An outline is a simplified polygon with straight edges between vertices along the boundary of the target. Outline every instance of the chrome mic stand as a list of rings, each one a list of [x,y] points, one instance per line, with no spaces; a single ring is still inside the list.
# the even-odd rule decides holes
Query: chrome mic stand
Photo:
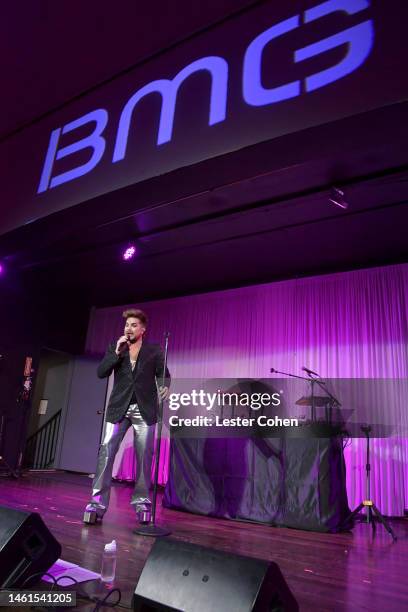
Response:
[[[157,430],[157,442],[155,459],[154,482],[151,519],[150,523],[146,525],[142,525],[133,530],[134,534],[156,537],[168,536],[172,533],[167,527],[156,525],[156,514],[157,496],[158,478],[161,442],[163,418],[163,407],[164,399],[159,395],[159,400]],[[166,375],[169,332],[165,332],[165,339],[164,362],[161,384],[164,388]]]

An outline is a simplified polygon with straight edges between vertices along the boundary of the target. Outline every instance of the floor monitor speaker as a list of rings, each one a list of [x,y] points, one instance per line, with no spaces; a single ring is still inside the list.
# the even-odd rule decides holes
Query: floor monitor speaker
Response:
[[[61,555],[61,546],[46,526],[38,513],[32,512],[27,512],[4,506],[0,506],[0,588],[4,589],[8,588],[27,587],[36,582],[40,579],[41,573],[45,573]],[[34,574],[40,575],[32,579],[26,580]]]
[[[157,539],[147,559],[133,596],[133,610],[139,612],[171,611],[198,612],[297,612],[299,608],[297,603],[276,563],[238,555],[172,539]]]

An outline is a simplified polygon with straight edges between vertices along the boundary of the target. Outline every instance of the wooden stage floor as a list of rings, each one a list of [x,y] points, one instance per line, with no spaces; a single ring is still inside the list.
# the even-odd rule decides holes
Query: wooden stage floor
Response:
[[[158,522],[163,521],[170,527],[175,538],[231,552],[272,560],[278,563],[302,610],[307,612],[371,610],[397,612],[408,609],[408,520],[401,519],[392,523],[398,539],[396,544],[381,526],[377,526],[377,536],[373,539],[370,526],[358,524],[352,533],[325,534],[210,518],[166,509],[158,508]],[[118,559],[115,585],[122,590],[122,605],[130,606],[132,593],[154,541],[150,538],[132,534],[136,521],[130,504],[131,486],[113,485],[110,508],[102,523],[94,526],[87,526],[82,523],[83,510],[89,498],[91,481],[83,476],[61,473],[46,475],[30,473],[18,480],[0,478],[0,504],[38,512],[62,546],[62,558],[99,572],[104,544],[116,538],[118,544]],[[76,609],[91,610],[94,605],[83,604]]]

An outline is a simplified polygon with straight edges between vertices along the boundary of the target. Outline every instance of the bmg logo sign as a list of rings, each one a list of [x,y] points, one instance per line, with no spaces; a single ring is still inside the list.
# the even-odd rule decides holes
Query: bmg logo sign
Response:
[[[139,101],[152,93],[159,93],[162,101],[157,138],[157,146],[171,142],[178,91],[181,85],[190,75],[205,70],[211,77],[210,102],[208,121],[209,126],[225,121],[227,114],[228,84],[228,62],[220,56],[206,56],[189,64],[172,79],[161,79],[153,81],[140,88],[128,100],[121,111],[113,152],[112,163],[117,163],[125,158],[133,112]],[[63,126],[52,131],[37,193],[41,193],[78,178],[92,171],[98,164],[104,155],[106,144],[103,134],[110,117],[107,109],[98,108]],[[320,4],[274,25],[264,31],[251,41],[245,52],[242,70],[242,98],[248,106],[257,107],[275,104],[301,95],[302,80],[294,80],[272,88],[265,88],[262,83],[262,66],[264,50],[269,42],[332,13],[340,11],[352,16],[369,7],[369,0],[328,0]],[[347,45],[346,54],[340,62],[321,71],[307,75],[303,81],[303,89],[306,94],[326,86],[352,73],[362,65],[370,54],[374,36],[372,20],[367,19],[334,35],[293,51],[293,62],[298,63],[340,46]],[[88,148],[90,152],[88,161],[60,174],[53,174],[54,162]],[[66,146],[60,146],[63,136],[85,125],[94,123],[94,128],[91,134]]]

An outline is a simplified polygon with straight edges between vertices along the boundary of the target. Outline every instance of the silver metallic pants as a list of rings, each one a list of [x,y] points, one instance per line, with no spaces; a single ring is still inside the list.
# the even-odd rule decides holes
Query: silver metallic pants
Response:
[[[149,499],[149,489],[151,485],[151,470],[154,448],[154,435],[155,425],[149,426],[143,420],[136,404],[131,404],[124,418],[118,423],[106,423],[104,438],[99,450],[96,472],[93,480],[91,505],[104,512],[108,507],[110,495],[113,463],[121,442],[129,427],[133,427],[136,466],[135,485],[130,504],[139,504]]]

